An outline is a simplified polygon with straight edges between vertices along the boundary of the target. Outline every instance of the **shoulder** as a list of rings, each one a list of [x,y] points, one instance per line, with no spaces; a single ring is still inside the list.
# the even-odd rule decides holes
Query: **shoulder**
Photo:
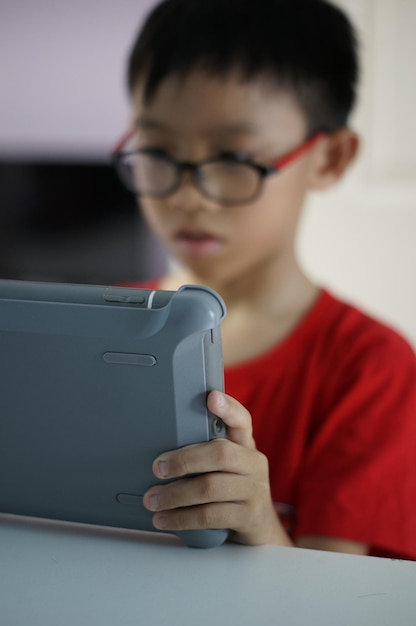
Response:
[[[416,366],[416,358],[415,351],[407,340],[395,329],[386,323],[362,310],[355,305],[344,301],[323,289],[320,302],[321,312],[320,324],[321,328],[321,339],[326,345],[327,350],[343,361],[347,358],[353,358],[359,360],[367,360],[371,357],[376,358],[387,357],[390,363],[397,360],[407,362]]]
[[[389,407],[392,412],[400,407],[410,414],[416,410],[416,355],[408,341],[389,325],[364,312],[354,305],[345,302],[326,291],[321,295],[326,313],[322,315],[319,353],[321,388],[321,403],[328,409],[343,402],[349,405],[351,411],[372,413],[376,410],[380,413]]]
[[[416,355],[409,342],[398,332],[387,324],[350,303],[335,296],[323,288],[318,299],[299,327],[288,340],[285,345],[284,355],[288,362],[294,362],[301,371],[307,370],[310,379],[315,380],[316,384],[323,385],[328,392],[333,388],[342,389],[355,383],[363,377],[368,379],[377,377],[380,381],[400,371],[402,376],[406,375],[413,383],[416,389]]]

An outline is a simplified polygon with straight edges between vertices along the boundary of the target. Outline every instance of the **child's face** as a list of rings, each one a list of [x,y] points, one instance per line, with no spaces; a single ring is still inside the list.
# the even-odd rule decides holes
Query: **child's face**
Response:
[[[196,162],[231,152],[247,154],[256,163],[267,165],[304,142],[306,137],[306,120],[295,100],[289,93],[278,89],[265,80],[240,82],[237,72],[222,79],[194,70],[186,78],[170,77],[162,83],[149,103],[143,101],[141,83],[133,93],[134,121],[137,132],[136,143],[139,148],[159,148],[177,161]],[[185,173],[180,187],[171,195],[163,199],[141,198],[140,204],[148,222],[173,255],[191,270],[198,281],[218,286],[248,275],[257,268],[282,263],[292,257],[296,226],[305,195],[313,160],[312,150],[282,171],[265,178],[262,190],[257,199],[247,204],[227,206],[206,197],[196,188],[189,173]]]

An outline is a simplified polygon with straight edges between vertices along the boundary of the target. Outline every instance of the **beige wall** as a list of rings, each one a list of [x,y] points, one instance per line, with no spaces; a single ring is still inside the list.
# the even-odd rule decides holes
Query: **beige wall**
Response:
[[[337,0],[338,4],[347,9],[359,28],[362,44],[363,77],[359,103],[351,123],[362,135],[362,152],[349,178],[336,190],[313,197],[305,214],[303,225],[299,238],[299,253],[304,264],[317,279],[398,327],[416,346],[416,54],[416,0]]]

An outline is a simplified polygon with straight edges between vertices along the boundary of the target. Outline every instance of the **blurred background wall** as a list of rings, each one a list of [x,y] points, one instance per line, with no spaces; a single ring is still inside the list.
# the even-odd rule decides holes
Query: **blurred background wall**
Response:
[[[133,196],[123,189],[113,170],[110,157],[112,149],[127,127],[129,117],[128,100],[125,85],[125,65],[130,46],[151,1],[139,0],[121,0],[117,3],[107,0],[0,0],[0,277],[76,282],[109,283],[131,280],[142,280],[162,272],[166,264],[165,256],[141,219]]]
[[[345,8],[357,25],[361,41],[363,73],[358,105],[351,123],[362,135],[362,151],[354,169],[339,188],[312,198],[304,222],[299,241],[299,251],[304,263],[314,275],[343,295],[360,304],[400,329],[416,346],[416,75],[413,68],[416,57],[416,0],[337,0],[337,4]]]
[[[125,84],[125,64],[132,40],[153,0],[71,0],[1,0],[0,13],[0,277],[104,283],[148,278],[161,272],[166,264],[165,256],[140,219],[132,198],[122,190],[112,171],[109,156],[114,145],[128,123],[128,100]],[[361,38],[363,73],[359,102],[351,124],[363,135],[362,153],[351,174],[339,188],[312,197],[305,213],[298,242],[299,255],[306,268],[319,281],[397,327],[416,345],[416,123],[416,81],[413,66],[416,55],[416,0],[336,0],[355,21]]]

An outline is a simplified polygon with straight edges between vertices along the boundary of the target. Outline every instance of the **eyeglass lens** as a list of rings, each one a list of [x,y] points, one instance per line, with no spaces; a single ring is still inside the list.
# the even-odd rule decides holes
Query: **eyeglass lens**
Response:
[[[233,203],[250,199],[256,195],[261,182],[261,176],[256,169],[247,164],[221,159],[203,164],[194,171],[194,179],[199,190],[211,199]],[[179,167],[173,162],[161,156],[148,153],[133,153],[122,155],[118,165],[122,179],[130,190],[140,195],[152,197],[164,197],[175,191],[180,184],[182,173]]]

